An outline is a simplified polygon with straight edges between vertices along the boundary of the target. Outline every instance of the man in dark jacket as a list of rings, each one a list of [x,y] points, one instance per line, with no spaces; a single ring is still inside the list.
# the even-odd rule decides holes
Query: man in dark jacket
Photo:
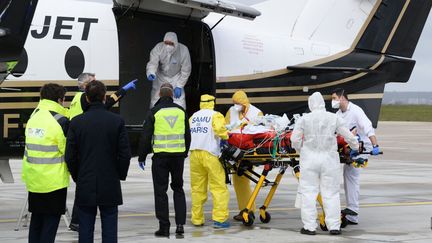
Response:
[[[183,178],[184,160],[187,156],[189,149],[191,139],[188,118],[183,108],[173,102],[173,88],[170,84],[166,83],[160,87],[160,98],[147,115],[143,125],[144,131],[140,142],[139,155],[138,161],[143,169],[146,158],[149,153],[154,153],[152,160],[152,171],[154,190],[156,216],[159,221],[159,230],[155,232],[155,236],[169,237],[169,230],[170,226],[168,201],[167,192],[169,180],[169,174],[171,174],[171,187],[174,192],[174,196],[175,220],[177,225],[176,234],[183,234],[184,230],[183,226],[186,220],[186,204],[185,195],[183,189]]]
[[[117,242],[118,205],[122,205],[122,196],[120,180],[125,180],[127,175],[131,156],[127,134],[123,119],[119,116],[106,110],[104,104],[105,100],[106,88],[102,82],[98,81],[93,81],[88,84],[85,91],[88,100],[90,104],[88,111],[82,114],[77,116],[71,121],[67,137],[66,152],[65,156],[70,174],[77,185],[76,192],[76,202],[79,208],[79,242],[93,242],[94,227],[96,212],[98,206],[100,212],[102,224],[102,242]]]
[[[76,93],[70,105],[69,112],[69,120],[70,120],[88,110],[90,104],[87,100],[84,94],[86,85],[90,82],[96,80],[95,73],[83,73],[78,76],[78,86],[79,92]],[[110,109],[112,107],[123,98],[130,89],[136,89],[137,78],[127,84],[121,88],[116,92],[110,96],[106,97],[106,100],[104,104],[106,109]],[[78,208],[75,202],[74,202],[71,221],[69,227],[70,230],[77,231],[79,230],[79,223]]]

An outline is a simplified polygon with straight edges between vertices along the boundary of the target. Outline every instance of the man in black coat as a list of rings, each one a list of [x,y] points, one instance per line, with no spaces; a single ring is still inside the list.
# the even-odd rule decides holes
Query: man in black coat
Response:
[[[154,191],[156,216],[159,221],[159,229],[154,234],[159,237],[169,237],[170,232],[169,209],[167,192],[169,181],[169,176],[171,173],[171,187],[174,193],[173,197],[174,201],[176,227],[176,234],[182,235],[185,232],[183,226],[186,220],[186,202],[183,187],[183,178],[184,160],[187,156],[190,146],[191,138],[188,118],[183,108],[173,102],[173,87],[168,83],[164,83],[160,89],[160,98],[152,109],[148,113],[143,125],[144,130],[141,138],[139,150],[139,156],[138,161],[143,169],[148,153],[153,153],[152,162],[152,171]]]
[[[88,111],[82,114],[77,116],[71,121],[68,133],[65,158],[71,175],[77,185],[76,192],[76,202],[80,210],[79,215],[79,242],[93,242],[94,232],[94,227],[96,212],[98,206],[101,215],[102,227],[102,242],[117,242],[118,205],[122,204],[122,196],[120,180],[125,180],[127,175],[131,156],[127,134],[124,121],[120,116],[106,110],[104,106],[106,90],[105,85],[99,81],[93,81],[88,84],[85,91],[88,100],[90,104]]]

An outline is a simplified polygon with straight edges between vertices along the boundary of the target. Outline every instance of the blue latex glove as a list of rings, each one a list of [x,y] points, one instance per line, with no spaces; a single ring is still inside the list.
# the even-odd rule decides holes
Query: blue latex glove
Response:
[[[127,84],[122,87],[123,90],[127,91],[131,89],[136,89],[136,83],[138,80],[139,79],[135,79],[131,81]]]
[[[145,168],[145,161],[140,161],[142,162],[138,162],[139,164],[139,166],[144,172]]]
[[[154,81],[156,78],[157,77],[153,74],[151,74],[147,77],[149,81]]]
[[[372,155],[379,155],[380,151],[379,146],[374,146],[371,152]]]
[[[352,158],[358,156],[359,154],[358,150],[356,150],[352,149],[350,152],[350,158]]]
[[[174,97],[176,98],[180,98],[180,97],[182,93],[182,92],[181,88],[177,87],[174,89]]]

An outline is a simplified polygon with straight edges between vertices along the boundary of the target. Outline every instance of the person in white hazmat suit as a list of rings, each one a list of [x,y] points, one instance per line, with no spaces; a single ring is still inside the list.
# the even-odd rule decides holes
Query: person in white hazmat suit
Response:
[[[352,149],[352,154],[358,154],[359,144],[356,138],[345,125],[344,120],[333,113],[326,111],[323,97],[320,92],[315,92],[309,97],[308,102],[309,108],[311,112],[301,117],[296,123],[291,138],[292,145],[300,155],[300,179],[299,190],[301,194],[301,216],[304,226],[301,230],[302,234],[314,235],[317,227],[317,213],[316,202],[319,191],[322,197],[325,214],[325,221],[331,235],[336,235],[340,234],[340,186],[341,170],[340,161],[337,149],[336,133],[342,135]]]
[[[157,43],[150,53],[150,59],[147,64],[146,71],[148,80],[153,82],[151,96],[150,108],[152,108],[159,99],[159,92],[160,88],[163,83],[170,83],[174,88],[174,102],[186,109],[186,105],[184,87],[186,84],[191,73],[191,61],[188,48],[184,45],[178,42],[176,33],[172,32],[167,32],[164,37],[163,42]]]

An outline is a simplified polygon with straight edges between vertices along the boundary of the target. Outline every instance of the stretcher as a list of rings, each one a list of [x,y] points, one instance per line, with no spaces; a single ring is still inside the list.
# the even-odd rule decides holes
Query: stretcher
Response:
[[[263,134],[247,135],[247,139],[240,141],[239,137],[235,135],[230,137],[229,144],[223,150],[220,159],[225,170],[227,183],[230,183],[229,174],[236,174],[247,178],[256,184],[254,189],[245,209],[241,210],[242,221],[245,226],[249,226],[253,225],[255,218],[252,207],[259,193],[263,187],[271,187],[265,199],[263,204],[259,209],[260,221],[268,224],[271,220],[271,215],[267,210],[281,181],[286,171],[290,168],[297,179],[301,178],[300,177],[299,154],[291,147],[290,140],[291,131],[287,130],[279,134],[272,132]],[[360,158],[357,160],[350,158],[350,149],[343,138],[337,137],[338,149],[341,159],[341,163],[352,164],[357,167],[363,167],[367,166],[367,160]],[[321,209],[318,213],[318,218],[321,230],[327,231],[322,199],[318,193],[317,200]],[[268,178],[269,172],[275,169],[279,170],[273,181]],[[263,166],[261,174],[257,173],[254,168]],[[346,222],[344,213],[341,216],[342,227]],[[370,154],[365,152],[360,152],[363,154]]]
[[[241,211],[243,224],[247,226],[253,225],[255,218],[254,214],[251,209],[261,189],[265,187],[271,187],[265,199],[263,204],[259,209],[260,221],[263,223],[269,223],[271,220],[271,215],[267,210],[271,202],[283,176],[290,167],[298,179],[300,175],[299,160],[299,156],[290,145],[290,139],[291,131],[287,130],[280,133],[271,132],[244,136],[240,135],[232,135],[229,140],[229,145],[224,148],[222,153],[221,160],[226,172],[227,178],[227,182],[229,182],[228,174],[236,174],[247,178],[256,184],[256,185],[247,204],[246,208]],[[268,179],[269,172],[278,169],[276,177],[272,180]],[[263,167],[261,174],[253,170],[257,167]]]

